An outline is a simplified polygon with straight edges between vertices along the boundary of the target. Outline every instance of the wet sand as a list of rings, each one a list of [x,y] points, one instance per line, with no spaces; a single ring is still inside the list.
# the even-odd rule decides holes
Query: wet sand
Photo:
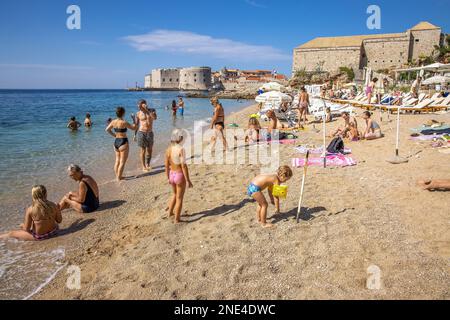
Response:
[[[401,154],[410,160],[408,164],[390,165],[384,160],[394,154],[395,120],[380,122],[386,136],[381,140],[347,143],[358,162],[358,166],[343,168],[309,168],[304,203],[306,210],[299,225],[294,221],[300,188],[302,169],[294,169],[294,176],[289,185],[288,198],[281,203],[281,214],[274,215],[274,206],[269,208],[269,216],[276,227],[264,230],[256,222],[256,205],[246,197],[245,189],[249,181],[260,172],[260,167],[252,165],[190,165],[190,171],[194,189],[187,191],[181,224],[175,225],[167,219],[165,210],[171,191],[162,168],[158,166],[152,174],[114,185],[115,193],[102,190],[105,204],[99,213],[83,216],[70,212],[64,213],[63,227],[72,230],[59,238],[48,241],[44,246],[55,247],[61,242],[72,243],[66,251],[65,263],[81,267],[81,290],[69,290],[66,286],[67,276],[65,267],[34,299],[449,299],[450,270],[448,263],[450,256],[449,212],[450,192],[426,192],[416,186],[416,180],[424,178],[450,178],[450,155],[441,153],[431,147],[429,142],[408,141],[409,129],[432,119],[450,123],[450,113],[437,115],[406,115],[402,117]],[[381,290],[366,289],[367,270],[372,264],[381,268]],[[309,130],[299,133],[298,144],[322,144],[322,132],[315,132],[310,125]],[[227,117],[227,123],[235,122],[244,128],[249,114],[257,111],[254,106]],[[281,145],[280,150],[281,163],[290,165],[292,157],[303,157],[290,145]],[[327,125],[327,130],[337,128],[339,120]]]

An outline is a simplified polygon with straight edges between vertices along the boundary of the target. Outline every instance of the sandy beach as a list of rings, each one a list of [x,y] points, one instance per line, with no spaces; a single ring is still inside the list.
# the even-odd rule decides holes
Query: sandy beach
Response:
[[[281,214],[274,215],[274,206],[269,207],[269,216],[275,228],[262,229],[256,221],[256,204],[246,196],[245,189],[250,180],[260,172],[259,166],[250,165],[190,165],[190,172],[194,188],[187,191],[181,224],[175,225],[167,219],[165,209],[171,192],[162,167],[157,167],[152,174],[120,183],[118,191],[109,193],[107,186],[102,192],[102,200],[106,203],[98,213],[82,216],[70,211],[64,214],[63,227],[72,231],[44,244],[53,249],[63,242],[70,243],[66,251],[65,263],[81,268],[81,290],[67,289],[67,267],[63,268],[46,287],[32,298],[37,299],[449,299],[450,268],[448,263],[450,256],[449,212],[450,198],[448,193],[423,191],[416,186],[416,180],[423,178],[450,178],[450,155],[441,153],[428,142],[409,141],[410,128],[417,127],[431,119],[450,123],[450,114],[402,115],[401,154],[410,159],[408,164],[392,165],[384,161],[394,154],[395,123],[393,115],[388,123],[386,115],[380,123],[386,137],[374,141],[346,142],[358,164],[352,167],[327,169],[316,167],[309,168],[303,207],[308,208],[299,225],[295,221],[302,169],[294,169],[294,176],[289,185],[288,198],[281,203]],[[381,268],[381,290],[366,289],[367,270],[372,264]],[[309,130],[301,132],[297,144],[322,144],[322,132],[315,132],[310,125]],[[249,114],[256,112],[256,105],[227,117],[226,123],[236,123],[245,129]],[[294,145],[280,145],[281,164],[291,165],[291,158],[304,156],[294,151]],[[340,124],[340,119],[327,125],[328,132]],[[360,116],[362,111],[358,109],[358,120],[362,123]]]

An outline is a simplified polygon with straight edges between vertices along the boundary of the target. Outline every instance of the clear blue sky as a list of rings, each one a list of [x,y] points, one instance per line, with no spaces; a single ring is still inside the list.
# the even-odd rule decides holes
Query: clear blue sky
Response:
[[[104,0],[28,0],[1,0],[0,8],[0,88],[122,88],[137,81],[142,85],[144,75],[153,68],[164,67],[207,65],[217,69],[224,66],[245,69],[261,68],[277,70],[282,73],[290,74],[293,48],[317,36],[328,36],[377,33],[403,32],[420,21],[428,21],[443,28],[444,32],[450,32],[450,0],[406,1],[384,0],[297,1],[279,0],[193,0],[189,1],[129,0],[108,1]],[[70,30],[66,29],[67,6],[75,4],[81,7],[81,30]],[[366,9],[371,3],[381,7],[381,30],[368,30],[366,24],[367,17]]]

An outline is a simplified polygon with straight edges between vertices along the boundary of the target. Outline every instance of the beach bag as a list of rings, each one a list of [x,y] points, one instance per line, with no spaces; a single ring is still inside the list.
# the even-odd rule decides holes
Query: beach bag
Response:
[[[343,154],[344,152],[344,143],[341,137],[338,137],[333,139],[327,148],[327,152],[333,154],[339,154],[339,153]]]

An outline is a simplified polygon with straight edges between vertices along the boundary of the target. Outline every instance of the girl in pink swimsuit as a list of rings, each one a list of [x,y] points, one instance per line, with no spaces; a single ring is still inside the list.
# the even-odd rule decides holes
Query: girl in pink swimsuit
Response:
[[[175,224],[180,222],[184,196],[187,187],[192,188],[193,186],[191,181],[190,181],[188,168],[186,164],[186,157],[184,148],[182,146],[183,138],[183,134],[182,130],[177,129],[173,131],[171,138],[171,144],[166,151],[165,160],[165,169],[168,180],[173,190],[173,195],[169,202],[168,211],[169,218],[175,215]]]

